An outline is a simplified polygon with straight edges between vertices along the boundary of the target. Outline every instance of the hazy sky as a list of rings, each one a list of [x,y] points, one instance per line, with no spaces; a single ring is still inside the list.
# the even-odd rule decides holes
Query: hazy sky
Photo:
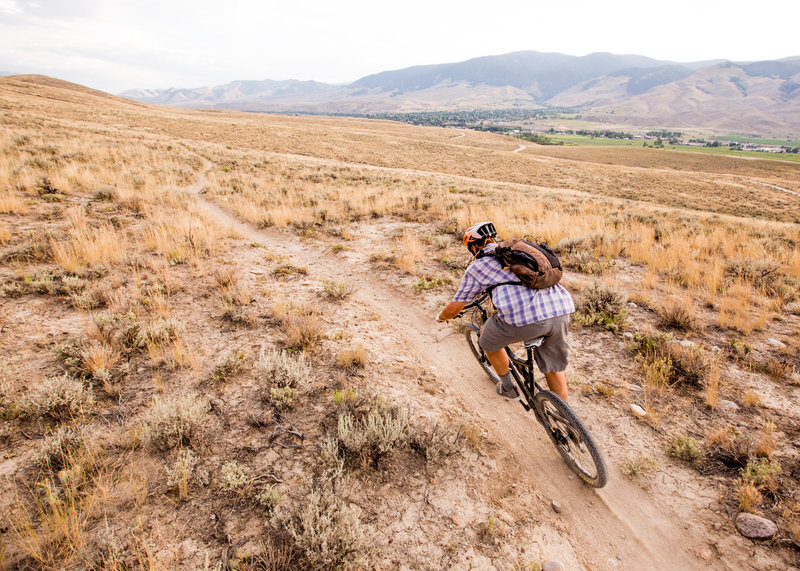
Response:
[[[134,87],[195,87],[220,84],[237,79],[313,79],[326,82],[349,82],[372,73],[415,65],[461,61],[474,57],[526,50],[561,53],[579,56],[601,51],[619,54],[636,54],[673,61],[696,61],[721,58],[742,62],[800,55],[800,0],[760,2],[737,0],[676,0],[655,3],[644,0],[523,0],[519,1],[497,0],[407,0],[400,2],[353,0],[220,1],[200,0],[0,0],[0,72],[42,73],[115,93]]]

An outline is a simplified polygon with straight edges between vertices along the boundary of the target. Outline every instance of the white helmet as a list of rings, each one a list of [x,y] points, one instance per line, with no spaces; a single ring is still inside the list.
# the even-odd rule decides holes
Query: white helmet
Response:
[[[485,247],[488,243],[493,242],[497,234],[496,229],[491,221],[477,223],[470,227],[464,232],[462,240],[472,254],[474,255]]]

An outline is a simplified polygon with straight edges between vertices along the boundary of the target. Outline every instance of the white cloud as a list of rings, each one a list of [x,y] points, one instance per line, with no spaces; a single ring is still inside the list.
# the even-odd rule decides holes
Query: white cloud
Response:
[[[218,84],[237,79],[314,79],[333,82],[351,81],[366,74],[420,64],[442,63],[519,50],[555,51],[578,56],[597,51],[638,54],[680,62],[710,59],[756,60],[800,55],[796,41],[796,22],[800,20],[800,2],[775,2],[754,7],[751,2],[678,0],[662,5],[630,0],[544,2],[499,0],[494,2],[409,0],[401,4],[359,0],[308,0],[304,2],[229,0],[223,3],[206,0],[149,0],[102,2],[95,0],[0,0],[0,69],[52,75],[114,92],[134,87],[200,86]]]

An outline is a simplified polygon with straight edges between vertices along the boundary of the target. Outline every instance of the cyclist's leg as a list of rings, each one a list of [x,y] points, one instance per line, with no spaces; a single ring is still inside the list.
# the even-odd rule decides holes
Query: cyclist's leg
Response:
[[[549,389],[560,396],[566,403],[568,399],[567,381],[565,372],[561,371],[562,372],[549,372],[544,374]]]
[[[486,352],[486,356],[499,376],[502,377],[506,375],[509,371],[509,360],[504,348],[500,349],[501,350],[490,352]]]
[[[564,401],[568,401],[567,381],[565,371],[567,367],[570,348],[568,336],[569,315],[563,315],[548,320],[551,327],[549,333],[545,337],[542,345],[538,347],[535,353],[535,359],[540,370],[544,373],[549,389],[559,395]]]
[[[549,330],[549,326],[536,323],[524,326],[514,326],[506,323],[495,314],[482,327],[479,343],[493,367],[499,376],[503,376],[509,372],[509,360],[505,348],[511,344],[524,341],[528,339],[546,335]]]

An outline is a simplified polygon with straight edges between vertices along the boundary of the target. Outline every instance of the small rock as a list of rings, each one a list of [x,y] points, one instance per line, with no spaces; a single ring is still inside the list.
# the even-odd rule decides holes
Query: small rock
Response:
[[[694,347],[695,345],[695,343],[689,340],[684,340],[680,342],[680,344],[681,346],[687,348]]]
[[[641,392],[644,391],[644,388],[638,385],[631,383],[627,385],[628,390]]]
[[[776,347],[782,348],[786,348],[786,344],[777,339],[773,338],[768,338],[767,341],[770,344]]]
[[[705,561],[710,561],[712,557],[712,554],[710,550],[704,550],[700,552],[700,553],[699,557]]]
[[[623,558],[622,554],[618,554],[617,557],[618,560],[622,560]]]
[[[628,306],[632,308],[636,308],[638,307],[636,303],[632,302],[630,302],[629,301]]]
[[[633,339],[634,335],[632,332],[625,332],[624,331],[623,336],[628,339]]]
[[[554,512],[558,513],[556,514],[561,514],[563,510],[562,506],[557,502],[554,499],[551,503],[551,506]]]
[[[740,409],[739,405],[733,401],[725,399],[721,399],[718,404],[718,409],[724,412],[737,413]]]
[[[575,476],[571,474],[567,476],[569,480],[574,480]]]
[[[742,535],[751,539],[767,540],[773,537],[777,532],[777,527],[775,523],[765,518],[745,512],[740,512],[736,519],[736,525],[737,529]]]
[[[646,412],[642,407],[634,403],[633,402],[630,406],[631,411],[636,417],[640,418],[645,417],[647,413]]]
[[[542,571],[565,571],[565,567],[564,564],[558,561],[545,561],[542,566]]]
[[[711,348],[711,351],[714,352],[720,352],[721,350],[721,348],[715,345],[714,344]]]

